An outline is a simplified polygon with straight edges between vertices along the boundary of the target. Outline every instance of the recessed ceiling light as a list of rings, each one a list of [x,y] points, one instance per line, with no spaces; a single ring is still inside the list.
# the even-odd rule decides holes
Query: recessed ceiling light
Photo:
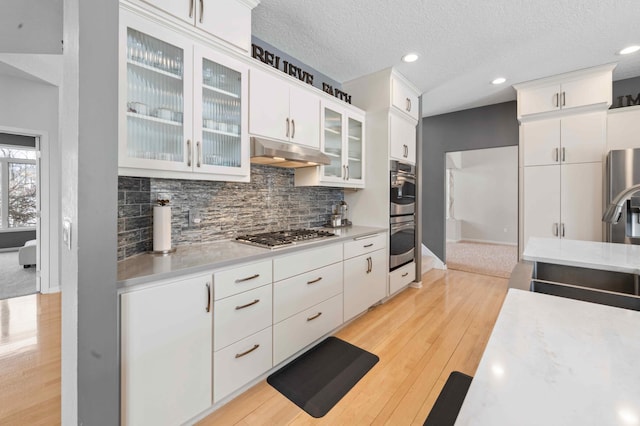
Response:
[[[494,79],[492,82],[493,85],[497,85],[502,84],[505,82],[506,82],[506,78],[502,77],[501,77]]]
[[[620,56],[621,55],[625,55],[629,54],[634,53],[640,50],[640,46],[638,45],[632,45],[634,46],[629,46],[619,51]]]
[[[402,57],[402,61],[409,63],[414,62],[418,59],[419,56],[417,54],[413,53],[408,53],[410,54],[407,54]]]

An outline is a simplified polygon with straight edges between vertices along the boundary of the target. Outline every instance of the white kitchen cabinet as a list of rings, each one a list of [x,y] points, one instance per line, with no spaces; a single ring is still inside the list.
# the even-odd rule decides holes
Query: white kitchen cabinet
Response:
[[[295,186],[305,186],[312,185],[354,188],[363,188],[365,184],[365,143],[364,139],[365,121],[364,114],[355,112],[354,108],[341,103],[322,100],[321,115],[322,130],[321,135],[321,149],[331,160],[331,164],[318,167],[298,168],[295,172]]]
[[[236,390],[267,371],[273,366],[272,349],[272,326],[249,336],[214,353],[214,403],[218,402]]]
[[[263,70],[253,67],[250,72],[249,121],[249,133],[255,135],[318,148],[320,147],[320,97],[312,92],[292,84]]]
[[[403,77],[396,73],[391,73],[391,105],[396,108],[416,121],[419,119],[419,93],[413,88],[410,85]]]
[[[415,262],[411,262],[398,268],[394,270],[389,273],[389,290],[388,294],[392,295],[408,285],[415,280],[416,272],[416,267]]]
[[[263,286],[272,282],[272,259],[238,266],[229,269],[218,271],[214,273],[214,300],[218,300]]]
[[[273,263],[273,281],[275,282],[320,268],[343,260],[343,255],[342,244],[332,244],[316,248],[310,249],[287,255],[274,258]]]
[[[602,162],[574,164],[524,167],[524,244],[531,237],[563,238],[593,241],[602,241]]]
[[[409,120],[391,110],[389,117],[389,133],[390,155],[391,159],[397,160],[403,162],[412,164],[416,164],[416,123]]]
[[[523,83],[514,85],[517,91],[518,117],[521,120],[525,118],[546,113],[552,113],[560,111],[597,110],[605,111],[612,104],[612,72],[615,65],[606,65]]]
[[[272,326],[272,310],[273,300],[272,295],[273,291],[271,283],[252,290],[231,296],[214,302],[214,351],[219,350],[239,340],[266,328]]]
[[[194,277],[159,283],[152,287],[121,294],[120,304],[121,324],[121,385],[122,425],[173,425],[182,423],[209,407],[212,403],[212,322],[211,275],[202,275]]]
[[[143,0],[146,2],[180,20],[203,30],[248,52],[251,44],[251,10],[260,3],[255,0],[186,0],[182,1],[168,0]]]
[[[215,51],[130,12],[121,11],[120,50],[120,74],[119,175],[214,180],[249,181],[248,121],[248,65]]]
[[[273,334],[274,343],[273,352],[273,360],[274,366],[285,360],[316,340],[340,326],[343,322],[343,306],[342,293],[311,307],[304,310],[274,325]]]
[[[575,115],[558,118],[526,122],[522,124],[523,166],[594,162],[602,162],[606,143],[606,123],[607,117],[606,112],[591,113]]]
[[[347,321],[364,311],[385,297],[387,292],[388,258],[386,247],[387,243],[387,233],[382,233],[361,237],[344,243],[344,250],[345,256],[344,265],[344,320]]]

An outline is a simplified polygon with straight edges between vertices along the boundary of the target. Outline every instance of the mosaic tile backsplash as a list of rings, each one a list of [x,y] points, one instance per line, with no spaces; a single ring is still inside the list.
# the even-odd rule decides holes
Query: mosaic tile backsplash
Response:
[[[128,177],[120,176],[118,182],[118,260],[152,250],[152,232],[153,207],[158,198],[169,198],[172,209],[172,246],[231,239],[240,234],[321,226],[329,221],[333,206],[344,198],[343,190],[338,188],[312,187],[294,187],[294,169],[251,165],[251,183],[221,182]],[[200,219],[198,224],[194,223],[194,219]]]

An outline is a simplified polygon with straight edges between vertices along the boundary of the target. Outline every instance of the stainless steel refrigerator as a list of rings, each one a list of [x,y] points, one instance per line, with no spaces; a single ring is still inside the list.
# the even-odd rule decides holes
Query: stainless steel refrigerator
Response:
[[[605,187],[605,196],[606,204],[610,204],[616,196],[627,188],[640,183],[640,149],[611,150],[607,156],[607,168],[606,172],[607,180]],[[617,224],[606,224],[605,235],[608,242],[632,244],[640,244],[640,192],[636,192],[626,203],[626,208],[623,208],[621,217]]]

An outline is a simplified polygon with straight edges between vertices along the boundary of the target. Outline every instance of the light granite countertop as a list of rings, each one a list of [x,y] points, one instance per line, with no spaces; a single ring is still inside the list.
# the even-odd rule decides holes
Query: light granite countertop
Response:
[[[273,250],[248,245],[231,240],[182,246],[178,246],[176,252],[168,255],[140,254],[118,262],[118,289],[126,288],[159,280],[178,277],[193,273],[201,272],[268,258],[301,250],[339,242],[381,232],[388,232],[386,228],[354,226],[346,228],[341,228],[330,230],[338,236],[298,244]]]
[[[457,419],[456,425],[492,426],[503,425],[640,425],[640,312],[514,289],[510,289],[507,295],[492,333]]]
[[[640,274],[640,246],[636,245],[601,242],[583,241],[553,238],[530,238],[523,253],[523,259],[533,261],[588,268],[636,274]]]

